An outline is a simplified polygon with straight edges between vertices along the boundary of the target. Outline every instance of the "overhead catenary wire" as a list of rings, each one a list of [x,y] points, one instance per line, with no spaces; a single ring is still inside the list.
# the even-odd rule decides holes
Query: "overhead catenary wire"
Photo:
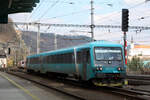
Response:
[[[53,8],[57,3],[59,3],[60,0],[57,0],[57,1],[52,4],[52,5],[47,8],[47,10],[45,10],[45,11],[38,19],[38,20],[42,20],[40,19],[43,18],[47,12]]]
[[[76,14],[82,13],[91,9],[87,9],[85,10],[78,11],[76,12],[72,12],[67,14],[55,16],[50,18],[51,19],[55,18],[68,16]]]
[[[57,1],[51,1],[47,0],[49,1],[43,0],[42,3],[39,4],[39,5],[31,14],[26,20],[28,19],[29,20],[33,17],[31,16],[35,16],[34,15],[37,11],[37,10],[41,10],[40,9],[43,4],[44,3],[48,2],[47,4],[49,4],[49,2],[56,2]],[[66,2],[62,1],[61,3],[65,3],[74,4],[74,2]],[[39,13],[40,14],[42,12],[38,11]],[[46,1],[47,2],[45,2],[45,1]],[[38,15],[38,14],[37,13],[37,15]]]
[[[101,21],[105,21],[106,20],[108,21],[108,20],[111,20],[112,21],[113,20],[113,21],[117,19],[112,19],[113,16],[116,16],[122,12],[122,10],[117,11],[107,16],[105,16],[96,21],[102,20]],[[130,10],[134,8],[137,7],[145,3],[145,1],[144,2],[141,2],[131,7],[128,8]],[[111,16],[111,17],[110,17]],[[111,19],[110,19],[111,18]]]
[[[31,14],[27,19],[28,20],[32,19],[31,18],[34,14],[41,6],[41,4],[42,6],[45,1],[46,0],[44,0],[39,4],[39,5]]]
[[[86,25],[72,24],[53,24],[39,23],[27,23],[17,22],[13,22],[12,24],[23,25],[33,25],[40,24],[42,26],[47,26],[60,27],[75,27],[86,28],[90,28],[90,25]],[[117,28],[121,29],[121,26],[117,25],[95,25],[95,28]],[[129,26],[130,29],[139,29],[146,30],[150,30],[150,27],[142,26]],[[11,24],[11,22],[9,23]]]

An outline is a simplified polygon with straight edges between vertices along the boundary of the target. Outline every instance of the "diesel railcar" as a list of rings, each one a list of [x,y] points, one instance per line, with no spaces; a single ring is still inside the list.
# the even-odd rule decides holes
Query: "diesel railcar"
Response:
[[[86,81],[90,81],[96,85],[101,86],[121,86],[127,83],[125,82],[126,74],[126,69],[124,57],[123,46],[121,45],[106,41],[94,41],[96,42],[92,42],[84,44],[79,46],[67,48],[38,54],[28,56],[27,59],[26,64],[28,73],[29,72],[37,72],[46,74],[47,73],[49,74],[56,73],[55,75],[67,76],[71,76],[79,80]]]

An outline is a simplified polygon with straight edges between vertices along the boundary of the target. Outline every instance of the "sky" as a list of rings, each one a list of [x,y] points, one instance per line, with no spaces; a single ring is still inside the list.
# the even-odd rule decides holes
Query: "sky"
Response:
[[[35,22],[48,23],[55,24],[53,23],[60,24],[90,24],[90,0],[40,0],[40,2],[34,9],[31,13],[24,13],[12,14],[8,16],[15,22]],[[124,7],[125,8],[129,9],[129,25],[132,26],[150,26],[150,0],[93,0],[94,2],[94,24],[97,25],[121,25],[121,11]],[[106,40],[117,41],[122,42],[123,35],[121,31],[121,29],[107,29],[101,28],[103,29],[95,29],[94,38],[97,40]],[[129,44],[132,36],[136,43],[139,43],[150,44],[150,31],[146,31],[136,32],[136,30],[129,30],[127,34],[127,37]],[[70,35],[74,34],[78,34],[78,35],[82,34],[90,36],[89,34],[81,32],[75,33],[68,32],[64,32]],[[62,33],[63,35],[64,30],[59,28],[57,28],[57,30],[61,30],[60,35]],[[86,30],[87,29],[77,29],[75,30],[82,31],[86,31]],[[47,31],[45,27],[42,29]],[[54,29],[50,29],[52,30],[56,30],[56,28]],[[90,31],[91,30],[87,30],[88,31]]]

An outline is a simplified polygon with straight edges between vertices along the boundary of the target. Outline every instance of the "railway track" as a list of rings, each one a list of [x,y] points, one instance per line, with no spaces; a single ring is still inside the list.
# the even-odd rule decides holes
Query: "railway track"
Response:
[[[132,79],[145,80],[149,80],[150,82],[150,75],[128,75],[127,77],[128,79]]]
[[[127,78],[128,80],[130,85],[150,85],[150,75],[128,75]]]
[[[84,85],[74,80],[62,79],[49,79],[41,76],[29,75],[29,74],[16,71],[8,71],[7,73],[20,77],[33,82],[49,88],[63,93],[74,97],[81,100],[98,100],[103,97],[104,99],[105,100],[108,95],[111,97],[110,99],[112,99],[113,96],[117,96],[121,98],[121,97],[127,100],[149,100],[150,96],[150,92],[148,91],[136,90],[132,89],[109,87],[98,87],[86,85]]]
[[[110,88],[113,90],[111,92],[118,94],[123,95],[130,97],[132,97],[136,99],[147,100],[149,100],[150,98],[150,91],[146,91],[145,89],[145,91],[140,89],[128,88],[127,89],[123,88],[110,87],[109,86],[109,90]]]

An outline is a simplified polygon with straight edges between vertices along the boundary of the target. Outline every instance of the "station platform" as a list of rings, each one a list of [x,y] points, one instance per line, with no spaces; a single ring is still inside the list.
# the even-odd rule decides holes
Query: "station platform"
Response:
[[[69,97],[65,95],[60,93],[46,88],[36,84],[32,83],[29,81],[13,76],[8,74],[4,72],[0,72],[0,100],[76,100],[75,98]]]

